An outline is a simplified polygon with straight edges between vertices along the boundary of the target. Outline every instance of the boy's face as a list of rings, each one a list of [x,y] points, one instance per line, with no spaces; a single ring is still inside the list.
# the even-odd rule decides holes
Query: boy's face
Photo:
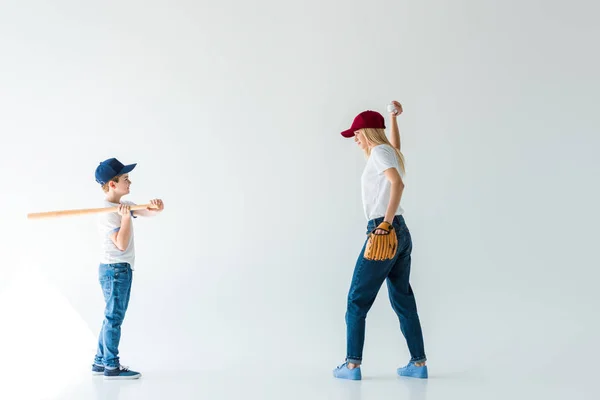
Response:
[[[111,182],[110,186],[114,193],[122,196],[126,195],[130,193],[130,188],[131,182],[128,174],[123,174],[125,175],[120,176],[118,182]]]

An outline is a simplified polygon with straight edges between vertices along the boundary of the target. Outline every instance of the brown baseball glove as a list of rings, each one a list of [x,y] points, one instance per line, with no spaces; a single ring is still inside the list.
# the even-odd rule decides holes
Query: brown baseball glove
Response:
[[[367,245],[364,253],[364,257],[369,260],[381,261],[386,260],[393,259],[396,253],[398,245],[398,242],[393,225],[383,221],[377,228],[370,233]],[[374,233],[379,229],[386,231],[386,234],[378,234]]]

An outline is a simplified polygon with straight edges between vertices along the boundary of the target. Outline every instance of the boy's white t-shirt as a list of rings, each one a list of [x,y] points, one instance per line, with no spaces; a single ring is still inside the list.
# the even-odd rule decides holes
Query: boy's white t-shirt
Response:
[[[98,228],[102,239],[101,256],[101,263],[107,264],[116,263],[129,263],[134,270],[135,254],[134,237],[133,222],[131,225],[131,233],[128,246],[124,251],[119,250],[109,236],[114,232],[120,229],[122,216],[115,212],[103,213],[98,216]],[[120,204],[114,203],[104,200],[104,207],[114,207]],[[122,201],[123,204],[132,205],[136,204],[129,201]]]
[[[386,144],[373,147],[372,149],[361,178],[362,198],[364,211],[367,221],[385,216],[390,200],[390,195],[391,183],[385,176],[384,171],[390,168],[396,168],[402,177],[402,173],[396,152],[394,148]],[[403,208],[399,204],[395,215],[402,215],[404,212]]]

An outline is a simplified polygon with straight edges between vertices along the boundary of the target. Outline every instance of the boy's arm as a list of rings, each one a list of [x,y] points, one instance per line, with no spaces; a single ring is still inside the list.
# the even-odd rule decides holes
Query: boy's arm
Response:
[[[163,211],[164,207],[164,202],[160,199],[154,199],[150,201],[150,203],[153,207],[149,207],[144,210],[134,210],[133,213],[134,216],[140,216],[149,217],[154,216]]]
[[[125,251],[128,247],[131,235],[131,213],[130,206],[122,204],[120,204],[118,213],[121,215],[121,221],[120,228],[114,232],[109,235],[111,239],[117,248],[121,251]]]

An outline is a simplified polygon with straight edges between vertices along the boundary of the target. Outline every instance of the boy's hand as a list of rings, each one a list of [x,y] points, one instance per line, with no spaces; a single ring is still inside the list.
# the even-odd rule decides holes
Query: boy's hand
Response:
[[[130,206],[125,204],[120,204],[118,207],[118,214],[122,216],[124,218],[129,218],[131,217],[131,213]]]
[[[162,200],[160,199],[154,199],[150,201],[150,205],[151,203],[153,207],[148,207],[146,208],[150,211],[156,212],[160,212],[164,209],[164,205]]]

